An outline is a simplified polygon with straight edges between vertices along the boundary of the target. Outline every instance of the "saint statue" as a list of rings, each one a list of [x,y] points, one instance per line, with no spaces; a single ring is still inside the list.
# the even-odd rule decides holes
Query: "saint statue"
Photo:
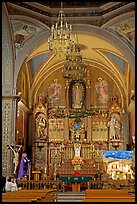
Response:
[[[46,123],[45,119],[41,116],[39,116],[36,118],[37,130],[37,134],[38,138],[40,138],[44,136],[45,136],[45,132],[44,132],[46,127]]]
[[[81,85],[78,83],[76,83],[73,87],[73,102],[72,107],[75,108],[82,108],[82,93],[83,89],[82,85]]]
[[[79,143],[75,143],[74,145],[75,157],[80,157],[81,151],[81,144]]]
[[[111,140],[115,140],[120,139],[120,133],[121,129],[120,125],[121,127],[120,122],[115,118],[117,117],[111,117],[111,119],[108,123],[109,131],[109,136]]]
[[[13,161],[14,169],[14,174],[16,174],[16,172],[19,162],[19,152],[22,146],[21,145],[17,145],[16,144],[15,149],[10,145],[7,146],[13,151],[14,155]]]

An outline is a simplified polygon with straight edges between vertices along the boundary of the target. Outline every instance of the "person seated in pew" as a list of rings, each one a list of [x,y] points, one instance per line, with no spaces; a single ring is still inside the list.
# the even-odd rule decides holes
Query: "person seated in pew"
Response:
[[[10,177],[6,180],[5,187],[5,191],[7,192],[11,191],[11,187],[12,183],[11,181],[11,177]]]
[[[18,191],[17,182],[16,184],[16,179],[17,178],[13,177],[11,179],[11,191]]]

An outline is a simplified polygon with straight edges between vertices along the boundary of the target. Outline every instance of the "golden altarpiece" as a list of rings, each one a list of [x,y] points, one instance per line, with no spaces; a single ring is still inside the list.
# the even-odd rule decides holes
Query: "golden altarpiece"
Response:
[[[55,179],[56,181],[57,176],[73,175],[78,171],[82,175],[95,175],[99,169],[103,168],[102,155],[101,157],[102,150],[112,150],[116,149],[123,150],[124,148],[122,122],[122,109],[119,104],[117,96],[112,97],[109,101],[108,106],[99,106],[93,107],[90,100],[91,94],[91,80],[90,71],[87,67],[84,77],[64,77],[66,86],[65,89],[65,107],[59,106],[57,105],[59,99],[57,94],[61,87],[58,84],[55,94],[54,92],[45,103],[45,99],[40,96],[36,105],[33,111],[35,122],[36,134],[33,143],[33,152],[32,171],[41,171],[41,177],[44,179]],[[58,81],[56,78],[53,83],[57,85]],[[103,81],[99,78],[98,82]]]

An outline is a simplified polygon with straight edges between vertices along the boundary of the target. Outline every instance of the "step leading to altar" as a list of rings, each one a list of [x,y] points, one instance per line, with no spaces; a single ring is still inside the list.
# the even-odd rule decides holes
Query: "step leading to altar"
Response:
[[[58,192],[58,202],[81,202],[85,197],[85,192]]]

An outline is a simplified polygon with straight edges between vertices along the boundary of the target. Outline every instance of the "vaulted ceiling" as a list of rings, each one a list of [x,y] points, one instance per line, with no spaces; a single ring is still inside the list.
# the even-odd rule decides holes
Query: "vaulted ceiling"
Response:
[[[72,24],[73,35],[78,38],[78,41],[80,45],[84,63],[91,68],[93,72],[98,72],[96,78],[102,74],[104,78],[110,78],[110,81],[114,79],[117,87],[120,87],[119,96],[123,91],[125,95],[122,100],[127,97],[128,99],[127,88],[127,72],[131,72],[130,76],[133,81],[128,85],[131,90],[134,86],[134,66],[133,58],[135,50],[134,40],[135,38],[135,2],[79,2],[63,2],[63,9],[66,17],[66,21],[70,24]],[[58,70],[61,70],[64,64],[65,56],[54,55],[54,53],[49,52],[48,43],[47,41],[50,34],[50,28],[53,23],[57,22],[58,13],[60,9],[60,2],[6,2],[7,10],[11,21],[14,40],[14,44],[16,52],[16,66],[17,74],[16,78],[18,78],[21,67],[27,66],[30,76],[29,83],[30,97],[34,96],[32,104],[36,99],[41,90],[46,89],[46,84],[49,84],[53,77],[60,77],[60,71],[58,74]],[[26,25],[29,29],[29,34],[22,39],[21,44],[17,40],[17,33]]]

